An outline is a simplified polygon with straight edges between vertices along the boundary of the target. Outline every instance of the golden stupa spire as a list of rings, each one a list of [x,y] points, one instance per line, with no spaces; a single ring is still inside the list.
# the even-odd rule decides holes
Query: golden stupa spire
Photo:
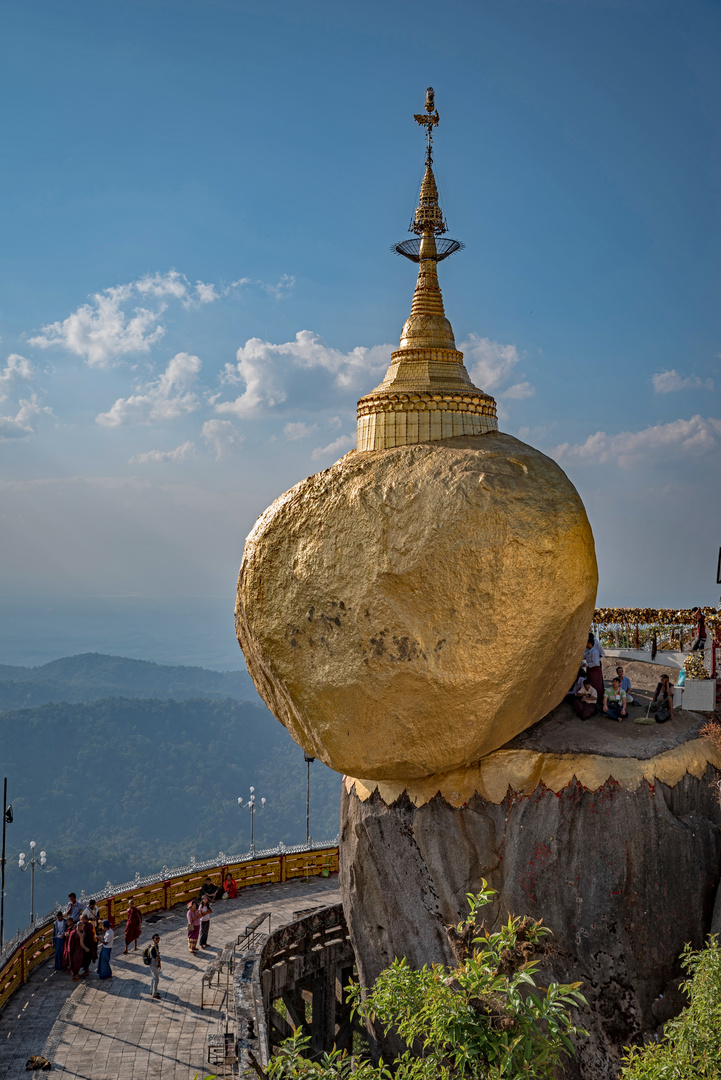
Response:
[[[440,121],[434,106],[434,90],[428,87],[424,114],[415,114],[416,121],[427,128],[426,170],[421,186],[419,201],[409,229],[418,237],[393,245],[392,250],[418,264],[418,276],[409,317],[402,330],[399,349],[392,353],[390,366],[382,383],[358,402],[357,450],[371,450],[497,430],[495,400],[472,385],[463,362],[463,354],[456,349],[452,327],[445,314],[437,271],[437,263],[464,247],[459,241],[441,237],[447,228],[439,202],[438,191],[432,167],[432,130]]]

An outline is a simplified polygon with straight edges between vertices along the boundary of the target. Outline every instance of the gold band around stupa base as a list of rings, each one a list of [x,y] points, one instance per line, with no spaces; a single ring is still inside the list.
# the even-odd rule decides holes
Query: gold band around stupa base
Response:
[[[494,398],[477,391],[434,393],[430,392],[369,394],[358,401],[357,451],[386,449],[466,435],[478,435],[498,430]]]

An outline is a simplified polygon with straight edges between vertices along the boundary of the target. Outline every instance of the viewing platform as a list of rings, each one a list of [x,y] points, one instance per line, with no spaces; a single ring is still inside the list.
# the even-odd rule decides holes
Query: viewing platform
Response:
[[[0,1080],[11,1080],[26,1075],[25,1064],[29,1057],[40,1054],[52,1063],[52,1069],[77,1080],[142,1080],[156,1076],[168,1080],[190,1080],[197,1074],[238,1075],[238,1064],[209,1064],[209,1044],[227,1020],[229,1001],[233,996],[232,972],[203,984],[203,978],[229,940],[235,943],[257,916],[270,914],[273,932],[298,918],[298,913],[340,903],[340,893],[336,875],[337,847],[287,857],[301,873],[287,880],[273,880],[274,859],[245,862],[246,873],[260,879],[258,886],[241,889],[237,899],[214,902],[207,949],[192,955],[188,948],[185,899],[167,910],[148,901],[137,951],[122,956],[124,923],[118,920],[111,964],[113,979],[100,981],[93,963],[88,977],[73,983],[69,971],[55,972],[52,949],[42,948],[41,960],[5,1000],[0,1016]],[[142,952],[155,933],[159,934],[161,958],[160,1001],[150,997],[150,969],[143,963]],[[8,992],[8,960],[0,971],[0,995]],[[114,907],[119,916],[127,907],[127,898],[114,897]],[[148,895],[169,883],[140,887],[134,893]],[[196,896],[206,875],[197,874]],[[218,874],[209,869],[208,874],[214,881]]]

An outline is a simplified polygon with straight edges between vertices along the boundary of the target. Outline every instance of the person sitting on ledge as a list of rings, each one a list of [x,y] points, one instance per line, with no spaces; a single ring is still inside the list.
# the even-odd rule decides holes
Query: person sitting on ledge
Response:
[[[207,896],[211,902],[211,903],[219,898],[223,894],[223,889],[219,886],[214,885],[208,876],[200,891],[199,898],[202,903],[202,898]]]
[[[577,714],[581,720],[588,720],[597,712],[598,694],[587,678],[576,694],[574,700],[574,707]]]
[[[238,886],[229,870],[227,872],[224,881],[224,889],[228,899],[233,899],[237,898],[238,892]]]
[[[620,722],[627,716],[626,707],[626,693],[621,688],[620,679],[616,676],[612,681],[612,687],[604,691],[603,708],[603,712],[612,718]]]
[[[673,692],[669,680],[669,675],[665,673],[660,676],[660,682],[658,683],[650,705],[650,712],[655,714],[655,719],[656,723],[664,723],[669,720],[673,721]]]
[[[620,665],[616,667],[616,672],[620,681],[620,687],[626,694],[626,702],[627,706],[636,703],[630,693],[631,684],[629,678],[624,673],[624,668]]]

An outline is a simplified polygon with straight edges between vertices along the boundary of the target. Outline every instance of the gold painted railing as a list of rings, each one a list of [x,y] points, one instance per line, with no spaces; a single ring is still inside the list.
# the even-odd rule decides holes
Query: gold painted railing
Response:
[[[338,846],[331,846],[294,852],[285,852],[211,866],[205,863],[184,873],[166,877],[107,895],[94,894],[100,918],[109,920],[113,926],[124,920],[128,900],[132,898],[144,915],[168,909],[198,896],[202,885],[208,877],[216,885],[222,885],[226,872],[230,871],[240,889],[250,886],[284,882],[292,879],[326,875],[338,871]],[[31,971],[53,954],[53,916],[18,943],[0,968],[0,1010],[17,988],[26,982]]]

